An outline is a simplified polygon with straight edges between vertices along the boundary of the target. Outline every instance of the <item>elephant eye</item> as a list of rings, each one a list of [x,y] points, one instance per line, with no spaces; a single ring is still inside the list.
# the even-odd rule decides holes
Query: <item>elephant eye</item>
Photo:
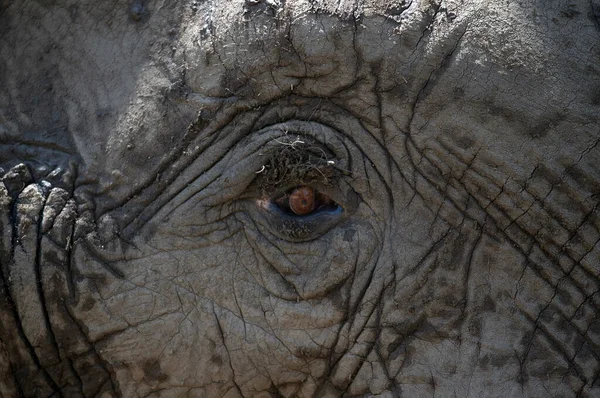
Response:
[[[335,210],[340,206],[332,200],[332,199],[309,186],[304,185],[293,188],[281,196],[272,199],[272,202],[282,210],[288,214],[298,216],[306,216],[327,210]]]
[[[256,209],[260,209],[259,214],[265,221],[263,225],[267,226],[271,232],[283,239],[296,242],[302,242],[316,239],[333,228],[345,218],[346,210],[336,202],[310,185],[300,185],[271,197],[258,199]]]
[[[308,137],[298,136],[291,142],[284,141],[291,139],[287,132],[284,138],[272,140],[270,149],[261,153],[260,157],[261,168],[255,172],[258,176],[247,190],[248,195],[256,204],[249,209],[259,222],[256,224],[281,239],[293,242],[305,242],[317,239],[332,230],[352,214],[358,202],[344,178],[344,170],[337,165],[341,163],[328,148]]]

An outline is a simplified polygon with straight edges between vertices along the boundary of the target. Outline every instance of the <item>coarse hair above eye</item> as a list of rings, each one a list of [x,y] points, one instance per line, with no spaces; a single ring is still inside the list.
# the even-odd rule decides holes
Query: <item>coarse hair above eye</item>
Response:
[[[295,136],[274,139],[274,143],[259,175],[259,185],[261,193],[265,195],[271,195],[275,192],[285,191],[292,186],[307,185],[317,182],[323,185],[330,185],[340,174],[334,167],[333,155],[311,138],[307,137]]]

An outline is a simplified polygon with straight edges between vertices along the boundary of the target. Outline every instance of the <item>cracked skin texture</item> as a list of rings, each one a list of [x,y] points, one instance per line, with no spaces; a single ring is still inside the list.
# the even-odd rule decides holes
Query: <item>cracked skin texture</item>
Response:
[[[600,17],[594,1],[503,1],[386,2],[289,0],[257,2],[8,2],[0,4],[0,281],[0,396],[249,397],[548,397],[591,397],[600,395],[600,231],[600,133]],[[268,212],[268,198],[276,189],[272,180],[284,187],[309,184],[345,208],[341,215],[319,214],[310,222]],[[327,169],[307,160],[312,177],[284,165],[316,153],[334,164]]]

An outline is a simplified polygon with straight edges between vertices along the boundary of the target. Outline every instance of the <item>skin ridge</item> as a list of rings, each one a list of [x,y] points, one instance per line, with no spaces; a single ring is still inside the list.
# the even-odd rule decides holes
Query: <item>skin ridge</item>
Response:
[[[51,188],[48,181],[23,180],[20,185],[10,184],[15,189],[7,190],[4,182],[0,181],[0,201],[2,205],[2,212],[6,215],[11,227],[10,234],[6,229],[2,242],[2,264],[0,276],[0,288],[4,302],[0,315],[3,324],[9,327],[0,329],[0,341],[5,342],[10,341],[14,351],[7,351],[11,372],[7,375],[1,374],[2,378],[10,376],[15,393],[19,396],[34,396],[45,395],[70,396],[74,393],[73,388],[65,385],[74,385],[80,395],[87,395],[96,390],[92,395],[97,395],[104,391],[111,391],[121,397],[119,391],[110,374],[110,366],[97,353],[93,354],[94,362],[104,370],[104,377],[93,383],[84,383],[79,373],[82,369],[77,369],[73,355],[82,355],[70,350],[78,348],[65,345],[64,338],[59,346],[54,327],[64,328],[65,324],[55,324],[59,320],[54,316],[54,323],[50,315],[50,305],[47,301],[49,292],[53,290],[45,285],[47,278],[42,273],[42,267],[47,267],[55,261],[62,266],[61,260],[49,255],[58,249],[63,253],[64,268],[67,272],[66,278],[73,278],[70,274],[71,249],[76,242],[74,236],[76,215],[60,218],[67,202],[56,210],[54,222],[47,230],[42,231],[43,217],[48,205],[47,198],[52,189],[58,189],[67,193],[67,197],[72,201],[76,175],[70,187],[71,194],[61,188]],[[23,305],[32,305],[14,299],[10,291],[16,287],[10,273],[26,265],[15,256],[15,249],[24,250],[27,240],[33,240],[35,252],[33,256],[34,275],[36,283],[36,294],[27,299],[29,303],[38,303],[43,317],[41,324],[48,337],[45,345],[34,347],[28,335],[18,308]],[[43,192],[42,203],[37,213],[33,214],[35,223],[26,227],[36,233],[32,237],[26,236],[19,238],[20,225],[31,215],[18,211],[24,189],[33,187]],[[54,237],[55,228],[70,231],[65,249]],[[70,312],[67,304],[63,304],[63,311],[75,325],[80,325]],[[20,164],[9,170],[8,175],[15,169],[18,173],[31,168]],[[53,351],[56,357],[52,359],[47,356],[48,350]],[[93,343],[87,340],[88,347],[94,352]],[[50,296],[52,308],[55,308],[54,297]],[[79,327],[80,334],[86,336],[84,330]],[[14,331],[10,331],[10,325],[15,325]],[[55,225],[58,219],[61,224]],[[67,221],[66,225],[61,221]]]

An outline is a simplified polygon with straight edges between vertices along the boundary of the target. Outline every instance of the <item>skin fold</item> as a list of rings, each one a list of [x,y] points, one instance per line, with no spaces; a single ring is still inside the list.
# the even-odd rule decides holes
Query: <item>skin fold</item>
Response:
[[[330,0],[42,2],[0,1],[0,397],[592,397],[600,395],[600,213],[600,5],[591,1],[334,1]],[[298,196],[316,201],[296,212]]]

